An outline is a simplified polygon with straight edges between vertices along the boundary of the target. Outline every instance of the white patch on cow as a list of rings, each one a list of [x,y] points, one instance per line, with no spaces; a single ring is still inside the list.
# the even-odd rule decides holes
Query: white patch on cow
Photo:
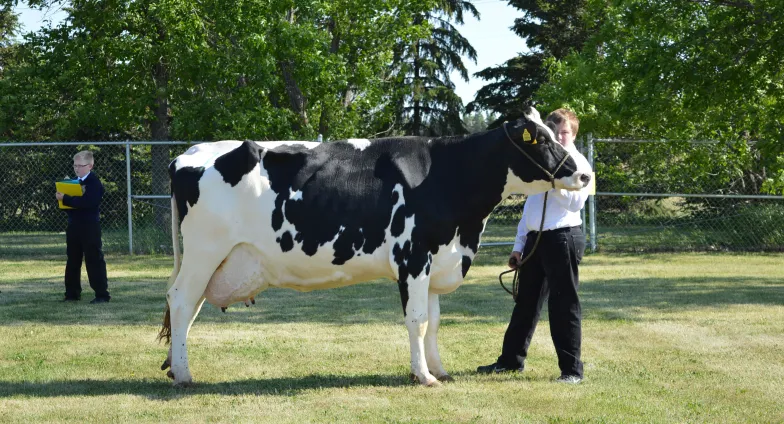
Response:
[[[176,160],[176,168],[179,169],[185,167],[201,167],[208,168],[212,166],[217,158],[226,153],[240,146],[243,142],[232,140],[226,140],[218,142],[197,144],[191,147],[182,155],[178,156]]]
[[[539,126],[539,130],[545,130],[549,135],[551,140],[556,140],[555,134],[552,131],[548,126],[544,124],[538,111],[534,108],[530,108],[528,112],[524,113],[525,118],[538,124]]]
[[[570,176],[556,179],[556,187],[571,190],[584,188],[587,184],[579,179],[584,175],[591,175],[591,168],[587,159],[577,150],[575,146],[572,146],[566,149],[570,154],[574,160],[577,166],[577,171]]]
[[[348,139],[347,142],[355,147],[355,149],[362,151],[363,150],[367,148],[371,144],[370,140],[366,139]]]
[[[549,181],[543,180],[538,180],[531,182],[525,182],[521,179],[509,168],[501,198],[505,199],[512,194],[524,194],[526,195],[540,193],[547,190],[553,186]]]
[[[300,190],[296,190],[298,191],[291,192],[289,199],[289,200],[296,201],[301,201],[303,197],[302,193]]]
[[[282,146],[302,146],[308,149],[313,149],[322,144],[318,142],[307,141],[287,140],[285,141],[272,141],[256,142],[258,146],[268,149],[273,149]]]

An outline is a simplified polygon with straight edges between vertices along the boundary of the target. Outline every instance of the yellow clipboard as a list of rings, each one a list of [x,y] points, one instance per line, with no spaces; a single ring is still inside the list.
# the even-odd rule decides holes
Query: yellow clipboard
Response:
[[[57,191],[67,195],[78,197],[83,196],[82,186],[80,185],[78,180],[65,180],[55,182],[56,188]],[[62,200],[59,200],[58,203],[60,209],[75,209],[63,204]]]

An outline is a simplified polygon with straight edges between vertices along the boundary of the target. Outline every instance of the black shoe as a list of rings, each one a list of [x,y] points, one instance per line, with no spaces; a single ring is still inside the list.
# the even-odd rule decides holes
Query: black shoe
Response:
[[[111,300],[108,298],[96,298],[89,302],[91,304],[107,303]]]
[[[558,379],[554,380],[559,383],[570,384],[578,384],[582,382],[583,378],[583,377],[575,375],[561,375]]]
[[[511,367],[511,368],[496,362],[492,364],[484,366],[479,366],[477,369],[477,373],[486,374],[500,373],[515,372],[521,372],[525,369],[523,366],[515,367]]]
[[[80,300],[80,298],[72,297],[66,297],[61,301],[64,302],[75,302]]]

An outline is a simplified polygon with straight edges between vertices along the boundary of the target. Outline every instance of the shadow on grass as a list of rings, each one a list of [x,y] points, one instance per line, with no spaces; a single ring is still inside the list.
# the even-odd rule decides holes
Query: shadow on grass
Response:
[[[780,278],[714,277],[636,278],[585,281],[580,290],[585,319],[606,320],[634,320],[641,310],[656,310],[664,313],[689,308],[718,307],[736,304],[784,305],[784,283]],[[113,298],[109,304],[89,305],[93,292],[86,286],[81,303],[62,303],[59,283],[32,280],[0,285],[0,321],[6,325],[37,323],[52,325],[92,324],[97,325],[160,325],[165,305],[165,281],[112,282],[110,288]],[[259,295],[254,306],[247,308],[240,304],[231,305],[225,314],[216,307],[206,304],[196,322],[221,323],[235,322],[256,323],[299,323],[310,322],[340,325],[385,322],[402,324],[403,316],[397,285],[390,281],[380,280],[341,288],[303,293],[285,289],[270,289]],[[498,285],[483,281],[465,284],[452,294],[441,296],[442,326],[463,323],[506,323],[513,305],[511,299]]]
[[[359,375],[355,376],[333,375],[308,375],[310,376],[263,379],[253,379],[214,383],[196,383],[187,387],[174,387],[169,380],[69,380],[41,382],[3,382],[0,386],[0,399],[16,396],[44,397],[79,396],[103,396],[121,394],[143,396],[149,399],[167,401],[189,396],[208,395],[269,395],[290,396],[312,389],[366,387],[390,387],[413,386],[406,375]]]

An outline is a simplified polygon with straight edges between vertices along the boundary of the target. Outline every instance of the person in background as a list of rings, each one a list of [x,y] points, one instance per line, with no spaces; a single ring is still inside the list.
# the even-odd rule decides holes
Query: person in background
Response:
[[[65,205],[74,209],[65,209],[68,216],[68,223],[66,231],[67,260],[64,279],[65,285],[65,296],[64,301],[80,301],[82,288],[80,283],[82,258],[84,259],[90,285],[95,293],[95,298],[89,303],[94,304],[109,302],[111,297],[108,291],[107,271],[102,248],[99,208],[104,192],[102,183],[92,170],[94,165],[94,158],[91,151],[81,151],[73,157],[73,167],[83,191],[83,196],[70,196],[56,191],[56,198]]]
[[[493,373],[523,371],[531,340],[538,322],[544,301],[548,299],[550,331],[557,355],[561,376],[555,381],[574,384],[580,383],[583,378],[583,363],[581,359],[581,307],[578,295],[579,277],[578,267],[582,259],[585,247],[585,238],[581,228],[582,221],[580,212],[588,197],[588,188],[577,191],[551,189],[545,197],[545,193],[528,196],[525,203],[522,218],[519,224],[515,245],[509,259],[509,268],[517,269],[522,258],[530,254],[539,235],[545,198],[547,204],[540,242],[530,259],[518,269],[518,294],[511,318],[503,340],[502,352],[495,363],[477,368],[477,373]],[[547,116],[546,123],[554,131],[557,141],[566,148],[575,160],[590,168],[587,159],[573,146],[579,127],[579,120],[573,112],[567,109],[558,109]]]

